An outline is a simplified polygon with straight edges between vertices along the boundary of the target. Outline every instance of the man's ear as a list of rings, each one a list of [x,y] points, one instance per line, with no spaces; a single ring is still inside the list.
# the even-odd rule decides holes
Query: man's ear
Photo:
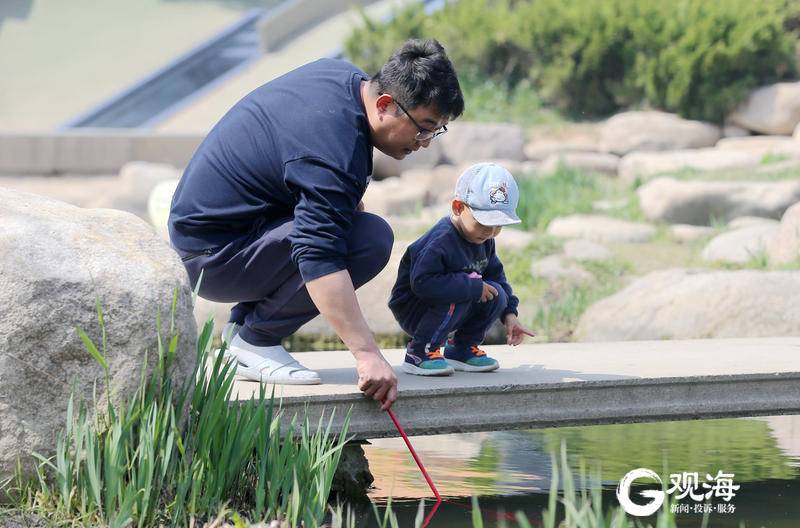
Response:
[[[387,113],[387,108],[393,101],[393,97],[388,94],[382,94],[377,97],[375,104],[376,108],[379,114]]]
[[[464,209],[465,205],[463,202],[456,198],[452,201],[451,207],[453,212],[456,216],[460,216]]]

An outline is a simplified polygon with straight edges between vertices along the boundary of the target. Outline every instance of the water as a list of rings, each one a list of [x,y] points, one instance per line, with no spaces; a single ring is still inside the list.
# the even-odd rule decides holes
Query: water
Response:
[[[523,510],[532,522],[537,523],[546,504],[552,476],[551,453],[559,451],[562,441],[566,443],[575,475],[581,459],[600,472],[604,487],[603,500],[606,506],[619,507],[614,491],[623,475],[636,468],[651,468],[669,484],[669,474],[697,473],[703,483],[707,473],[714,477],[720,471],[734,474],[733,484],[741,486],[728,503],[717,496],[711,500],[712,507],[728,511],[710,514],[710,527],[738,527],[742,521],[747,527],[794,528],[800,524],[800,415],[775,417],[593,426],[416,437],[411,439],[441,494],[455,503],[444,503],[431,526],[471,527],[470,496],[478,495],[485,520],[492,527],[503,511]],[[401,439],[374,440],[365,450],[375,482],[369,497],[381,505],[390,496],[401,526],[411,526],[421,497],[432,503],[432,495]],[[700,512],[677,515],[678,526],[700,526],[703,517]],[[691,508],[698,503],[687,497],[677,502]]]

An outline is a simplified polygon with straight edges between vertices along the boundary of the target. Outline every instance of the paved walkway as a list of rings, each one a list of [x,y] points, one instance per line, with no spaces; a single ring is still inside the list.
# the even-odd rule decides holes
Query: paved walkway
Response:
[[[398,368],[400,395],[394,409],[401,424],[411,434],[418,435],[550,426],[800,413],[800,338],[780,338],[540,344],[484,347],[489,354],[501,360],[501,370],[487,374],[456,373],[453,377],[426,378],[404,374]],[[324,384],[316,386],[276,386],[276,392],[288,414],[302,413],[305,408],[313,424],[323,412],[338,407],[333,429],[338,430],[345,411],[353,406],[349,433],[359,439],[397,436],[389,417],[380,412],[376,403],[363,397],[356,388],[355,362],[349,352],[315,352],[300,354],[302,363],[319,371]],[[238,379],[233,389],[240,399],[249,399],[257,390],[259,384]],[[384,352],[393,366],[402,363],[403,351],[393,350]]]

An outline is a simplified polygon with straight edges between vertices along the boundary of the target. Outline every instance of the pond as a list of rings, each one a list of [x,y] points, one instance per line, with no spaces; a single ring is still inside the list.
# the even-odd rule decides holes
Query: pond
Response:
[[[678,526],[701,526],[703,501],[691,498],[708,490],[725,492],[720,478],[732,474],[730,485],[739,486],[728,500],[724,500],[724,493],[709,500],[711,527],[739,527],[742,522],[748,527],[793,528],[800,525],[800,416],[775,416],[771,417],[592,426],[415,437],[410,438],[440,492],[448,501],[441,506],[431,526],[471,527],[470,496],[478,496],[485,521],[491,526],[506,512],[524,511],[534,525],[540,522],[542,510],[546,507],[552,472],[551,453],[557,453],[565,441],[576,481],[580,459],[602,476],[604,507],[619,507],[615,489],[625,474],[637,468],[649,468],[659,475],[669,489],[675,477],[676,490],[669,497],[690,512],[677,515]],[[401,526],[412,526],[420,498],[432,502],[432,495],[401,439],[380,439],[364,447],[375,482],[369,498],[381,505],[390,497]],[[692,473],[698,473],[698,488],[686,484]],[[646,500],[634,498],[634,503],[645,504]]]

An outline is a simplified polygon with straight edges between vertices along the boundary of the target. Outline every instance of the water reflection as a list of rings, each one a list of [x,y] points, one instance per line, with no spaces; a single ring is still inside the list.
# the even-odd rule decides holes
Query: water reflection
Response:
[[[550,453],[557,451],[563,440],[567,444],[573,468],[577,468],[579,459],[585,460],[588,466],[599,471],[604,482],[612,489],[626,472],[639,467],[650,468],[662,475],[682,471],[715,474],[720,470],[735,474],[735,482],[743,486],[734,499],[737,513],[716,516],[716,526],[737,526],[741,520],[749,526],[797,527],[800,516],[800,475],[800,415],[775,417],[611,425],[416,437],[412,441],[441,493],[450,498],[480,496],[482,505],[490,512],[502,507],[507,510],[523,509],[535,518],[544,506],[552,471]],[[399,505],[401,516],[404,508],[416,513],[416,500],[429,497],[430,492],[401,439],[380,439],[364,447],[376,482],[369,496],[379,502],[390,496],[396,501],[413,500],[405,506]],[[459,522],[458,512],[451,512],[448,526],[472,526],[467,515]],[[699,526],[700,515],[680,517],[682,526]],[[612,493],[607,493],[605,504],[618,505]]]

